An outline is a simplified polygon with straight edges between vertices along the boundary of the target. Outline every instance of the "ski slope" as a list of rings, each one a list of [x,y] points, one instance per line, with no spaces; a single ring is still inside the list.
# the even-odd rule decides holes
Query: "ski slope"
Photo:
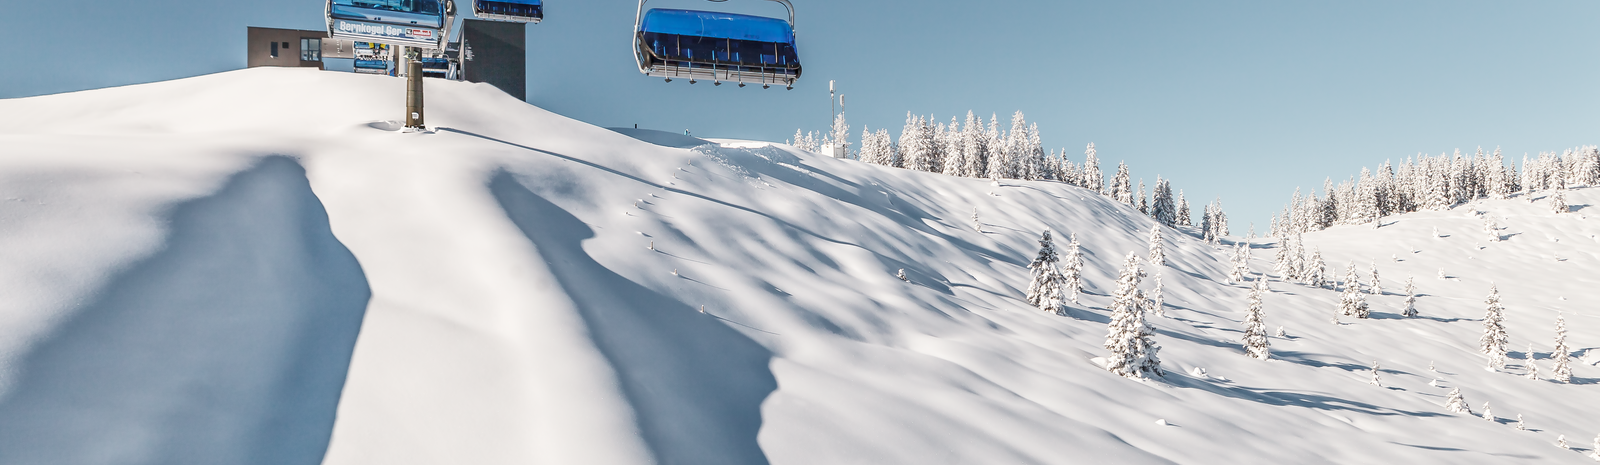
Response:
[[[1227,251],[1168,230],[1167,265],[1160,268],[1169,317],[1153,319],[1167,377],[1141,382],[1100,369],[1111,292],[1123,255],[1144,252],[1152,220],[1099,194],[1057,183],[973,180],[837,160],[763,142],[719,140],[698,147],[673,134],[608,130],[542,111],[485,85],[427,80],[429,132],[397,131],[404,80],[312,70],[259,68],[160,83],[0,101],[0,375],[0,463],[661,464],[1250,463],[1585,463],[1600,422],[1597,314],[1600,229],[1586,218],[1600,191],[1571,190],[1574,213],[1558,216],[1523,197],[1385,219],[1383,228],[1339,227],[1305,236],[1342,275],[1345,262],[1377,260],[1388,295],[1369,297],[1375,318],[1332,324],[1337,292],[1274,281],[1265,302],[1268,328],[1285,327],[1269,361],[1248,359],[1239,345],[1248,284],[1227,284]],[[1039,235],[1046,228],[1084,243],[1086,294],[1062,316],[1031,309],[1022,298]],[[1520,363],[1527,343],[1548,355],[1556,310],[1566,311],[1576,359],[1572,385],[1523,379]],[[1511,334],[1512,364],[1501,373],[1486,371],[1476,342],[1489,281],[1501,288]],[[1453,386],[1477,409],[1491,401],[1497,422],[1447,412],[1441,405]],[[1422,318],[1397,318],[1405,276],[1416,275]],[[1508,239],[1479,248],[1482,220],[1472,210],[1496,217]],[[1256,240],[1253,269],[1271,274],[1271,243]],[[1381,363],[1383,387],[1368,385],[1372,361]],[[1553,445],[1564,433],[1572,450]],[[1529,430],[1511,426],[1522,413]]]

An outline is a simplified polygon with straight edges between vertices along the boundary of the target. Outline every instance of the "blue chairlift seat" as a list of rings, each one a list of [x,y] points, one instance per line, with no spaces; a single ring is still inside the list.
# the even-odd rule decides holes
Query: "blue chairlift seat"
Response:
[[[543,18],[543,9],[542,0],[473,0],[474,15],[482,19],[528,23],[539,23]]]
[[[383,74],[387,73],[389,66],[389,61],[385,59],[372,59],[358,58],[354,60],[354,68],[357,73],[368,74]]]
[[[800,77],[801,67],[797,55],[792,24],[780,19],[729,13],[670,9],[653,9],[643,14],[636,32],[637,55],[641,72],[656,77],[724,80],[745,83],[778,84],[791,86]]]

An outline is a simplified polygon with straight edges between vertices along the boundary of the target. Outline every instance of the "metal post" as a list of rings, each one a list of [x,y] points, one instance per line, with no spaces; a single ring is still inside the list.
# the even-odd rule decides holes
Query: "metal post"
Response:
[[[416,58],[414,49],[407,48],[405,59],[407,77],[406,90],[406,128],[424,129],[424,107],[422,71],[422,63]]]

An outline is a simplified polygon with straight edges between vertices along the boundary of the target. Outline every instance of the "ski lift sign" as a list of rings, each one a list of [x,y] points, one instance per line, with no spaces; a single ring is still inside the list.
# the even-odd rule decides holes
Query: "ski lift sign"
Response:
[[[438,33],[435,29],[399,26],[338,19],[335,23],[333,30],[335,36],[354,38],[381,43],[438,48]]]

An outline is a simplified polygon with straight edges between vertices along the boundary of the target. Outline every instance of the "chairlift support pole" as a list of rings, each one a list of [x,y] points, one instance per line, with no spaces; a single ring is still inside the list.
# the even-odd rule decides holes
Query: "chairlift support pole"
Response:
[[[419,50],[407,46],[404,59],[407,71],[406,94],[406,120],[405,127],[412,129],[423,129],[425,124],[424,115],[423,72],[423,66],[418,56]]]

